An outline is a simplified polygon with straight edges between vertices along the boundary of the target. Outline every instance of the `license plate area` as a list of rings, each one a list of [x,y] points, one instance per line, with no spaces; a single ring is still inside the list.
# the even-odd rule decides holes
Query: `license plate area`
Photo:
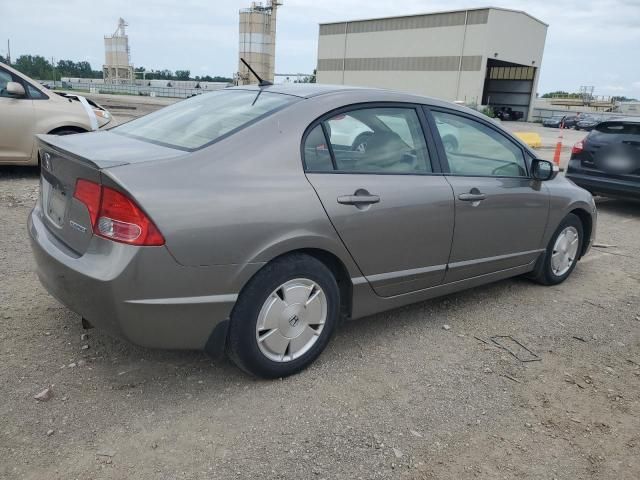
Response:
[[[43,178],[43,204],[46,216],[49,221],[58,228],[62,228],[64,221],[68,200],[66,192],[59,187],[53,185]]]

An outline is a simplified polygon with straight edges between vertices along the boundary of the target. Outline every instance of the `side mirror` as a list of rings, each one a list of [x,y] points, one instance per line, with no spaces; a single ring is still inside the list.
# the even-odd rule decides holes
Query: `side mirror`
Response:
[[[532,177],[537,180],[541,181],[545,181],[550,180],[556,177],[559,171],[559,167],[553,163],[545,160],[537,159],[533,159],[531,167],[532,173]]]
[[[23,87],[20,83],[14,82],[8,82],[6,85],[6,90],[9,95],[15,97],[22,97],[26,96],[26,93]]]

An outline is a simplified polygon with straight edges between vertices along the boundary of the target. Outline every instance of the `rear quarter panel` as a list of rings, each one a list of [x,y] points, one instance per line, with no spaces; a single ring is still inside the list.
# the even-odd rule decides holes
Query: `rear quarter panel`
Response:
[[[177,160],[160,160],[127,165],[106,170],[105,174],[129,191],[151,217],[165,237],[168,249],[180,264],[188,266],[201,266],[263,263],[292,250],[310,248],[328,251],[340,259],[353,278],[362,275],[338,236],[303,170],[300,149],[301,138],[308,124],[331,108],[331,102],[306,99],[217,143]],[[343,102],[334,98],[335,109]]]

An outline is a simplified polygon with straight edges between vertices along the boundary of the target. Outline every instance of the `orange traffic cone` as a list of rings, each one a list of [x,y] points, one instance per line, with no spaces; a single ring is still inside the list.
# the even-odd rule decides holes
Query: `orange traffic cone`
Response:
[[[556,165],[560,166],[560,158],[562,147],[563,137],[562,133],[562,129],[563,125],[561,125],[560,128],[560,133],[558,137],[558,140],[556,144],[553,161]]]

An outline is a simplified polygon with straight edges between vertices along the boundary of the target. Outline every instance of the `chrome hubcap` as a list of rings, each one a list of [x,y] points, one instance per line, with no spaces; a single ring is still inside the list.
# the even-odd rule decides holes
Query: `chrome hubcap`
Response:
[[[327,301],[324,291],[313,281],[306,279],[294,279],[283,284],[270,294],[263,305],[259,313],[256,325],[256,339],[261,352],[268,358],[277,362],[287,362],[298,358],[309,350],[318,339],[324,327],[327,314]]]
[[[559,234],[554,245],[551,260],[551,268],[555,276],[563,276],[572,266],[577,256],[579,241],[579,235],[577,229],[571,225],[562,230]]]
[[[366,151],[366,144],[365,142],[361,142],[360,145],[359,143],[355,149],[355,151],[362,153],[365,153]]]

